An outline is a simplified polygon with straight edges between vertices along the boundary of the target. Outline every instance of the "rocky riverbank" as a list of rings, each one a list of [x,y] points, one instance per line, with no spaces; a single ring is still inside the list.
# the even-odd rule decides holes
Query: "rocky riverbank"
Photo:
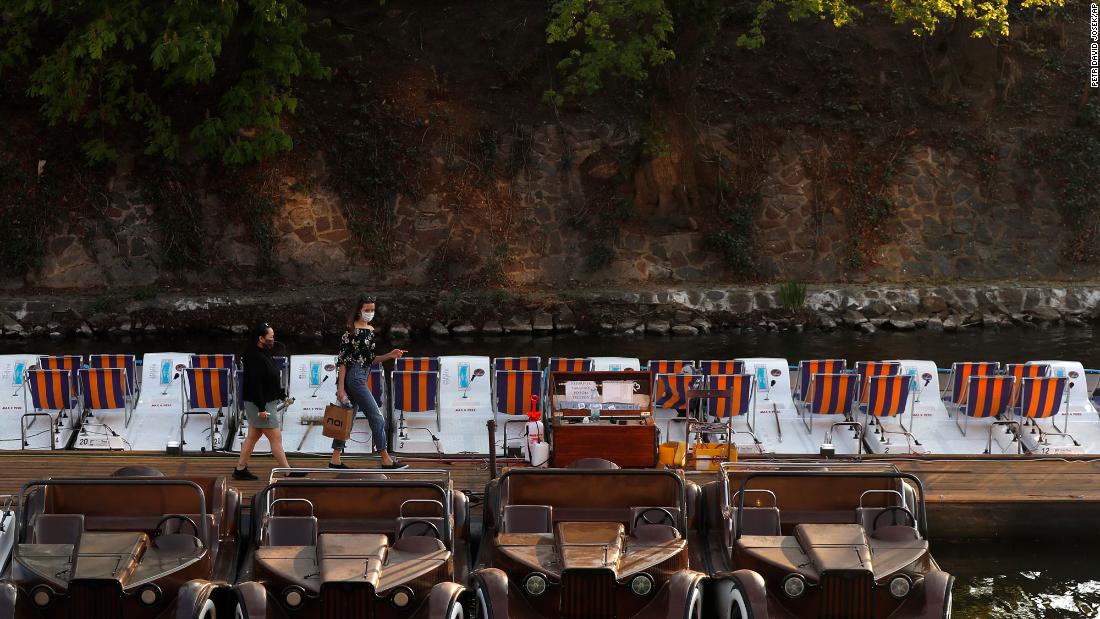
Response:
[[[876,286],[810,286],[800,307],[784,306],[776,287],[683,287],[639,290],[475,291],[462,293],[418,290],[378,291],[378,328],[396,338],[424,334],[440,337],[482,334],[550,335],[557,333],[612,333],[687,336],[727,329],[806,330],[852,329],[868,333],[879,331],[1040,328],[1056,325],[1081,326],[1100,317],[1100,285],[1030,286],[956,284],[924,287]],[[258,294],[244,291],[192,294],[177,290],[142,289],[89,296],[40,295],[0,299],[0,332],[4,337],[94,335],[187,331],[243,333],[249,325],[263,320],[277,325],[283,333],[309,337],[340,332],[359,290],[327,287],[288,289]]]

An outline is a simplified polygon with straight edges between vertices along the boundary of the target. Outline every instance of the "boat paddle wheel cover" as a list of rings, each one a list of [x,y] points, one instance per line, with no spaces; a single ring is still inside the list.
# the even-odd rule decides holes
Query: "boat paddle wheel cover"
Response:
[[[165,477],[162,472],[152,467],[144,466],[127,466],[114,471],[110,477]]]

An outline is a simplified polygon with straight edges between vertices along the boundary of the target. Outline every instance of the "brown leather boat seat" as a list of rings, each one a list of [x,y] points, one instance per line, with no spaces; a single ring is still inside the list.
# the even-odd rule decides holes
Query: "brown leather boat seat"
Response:
[[[780,513],[778,507],[745,507],[742,519],[742,535],[773,536],[782,535]],[[731,517],[736,522],[737,508],[733,508]]]
[[[553,533],[553,510],[551,506],[543,505],[505,505],[501,533]]]
[[[80,514],[40,514],[35,520],[29,539],[31,544],[65,544],[76,545],[84,531],[84,516]]]
[[[267,519],[264,546],[315,546],[317,542],[317,518],[310,516],[274,516]]]

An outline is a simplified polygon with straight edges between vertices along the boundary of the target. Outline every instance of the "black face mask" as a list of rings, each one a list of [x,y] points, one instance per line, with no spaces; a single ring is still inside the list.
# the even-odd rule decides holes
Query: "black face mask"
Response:
[[[264,349],[269,351],[273,349],[275,344],[274,340],[269,341],[265,341],[261,342],[261,346],[260,347]]]

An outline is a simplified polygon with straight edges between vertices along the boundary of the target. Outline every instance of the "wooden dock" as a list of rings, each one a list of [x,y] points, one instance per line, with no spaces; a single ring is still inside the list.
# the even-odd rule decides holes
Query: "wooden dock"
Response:
[[[942,539],[993,538],[1069,538],[1073,536],[1100,537],[1095,523],[1100,522],[1100,459],[1039,459],[1028,457],[965,456],[953,457],[940,456],[924,458],[865,458],[895,463],[899,470],[915,474],[924,483],[931,536]],[[138,453],[34,452],[0,453],[0,493],[18,493],[25,481],[47,477],[104,477],[121,467],[140,465],[154,467],[167,475],[213,476],[230,474],[236,462],[236,455],[169,456],[161,452]],[[407,460],[415,468],[445,468],[450,472],[456,488],[481,494],[490,476],[487,458],[444,462]],[[231,482],[248,499],[264,485],[274,461],[268,456],[256,456],[249,467],[261,480],[253,482]],[[290,462],[297,467],[326,467],[327,458],[293,457]],[[377,459],[348,456],[343,460],[352,467],[377,468]],[[714,479],[714,474],[689,472],[689,478],[701,484]]]

